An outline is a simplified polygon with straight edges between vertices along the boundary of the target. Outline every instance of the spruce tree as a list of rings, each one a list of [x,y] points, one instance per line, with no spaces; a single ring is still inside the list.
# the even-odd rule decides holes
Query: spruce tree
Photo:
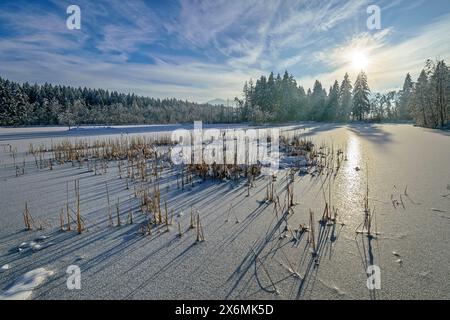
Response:
[[[364,120],[366,115],[370,113],[370,103],[369,101],[370,89],[368,85],[367,78],[366,74],[362,70],[358,76],[355,82],[353,90],[353,105],[352,110],[353,118],[360,121]]]
[[[408,73],[404,81],[403,88],[400,94],[400,97],[398,109],[398,115],[399,119],[411,119],[410,103],[411,95],[412,97],[413,86],[413,82],[412,82],[410,74]]]
[[[410,106],[414,120],[417,125],[428,127],[430,122],[429,121],[429,116],[428,111],[430,107],[429,88],[429,83],[427,74],[425,70],[422,70],[416,83],[413,90],[412,97],[410,101]]]
[[[350,81],[349,75],[346,73],[340,87],[339,104],[339,106],[337,116],[338,120],[343,121],[348,121],[350,117],[351,110],[352,104],[352,85]]]
[[[443,127],[447,123],[449,106],[449,99],[450,101],[449,93],[450,85],[449,87],[450,76],[450,72],[447,66],[443,60],[437,62],[434,72],[431,77],[432,88],[434,95],[434,101],[435,109],[436,123],[438,127]]]
[[[328,101],[326,111],[323,120],[328,121],[333,121],[336,119],[338,110],[339,108],[339,102],[340,90],[338,81],[335,81],[329,92]]]
[[[320,121],[323,117],[325,107],[326,97],[327,97],[326,92],[323,88],[321,82],[317,80],[316,80],[314,84],[314,85],[311,97],[311,111],[310,118],[313,120]]]

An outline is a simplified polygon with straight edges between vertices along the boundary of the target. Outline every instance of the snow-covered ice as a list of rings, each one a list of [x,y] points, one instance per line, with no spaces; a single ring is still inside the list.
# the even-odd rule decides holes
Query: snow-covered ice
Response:
[[[49,145],[59,139],[88,139],[107,138],[124,134],[137,135],[169,134],[175,126],[165,126],[114,128],[90,128],[68,132],[63,128],[32,128],[0,129],[0,238],[0,265],[13,264],[0,278],[0,291],[5,296],[13,287],[24,288],[19,296],[29,296],[32,289],[40,299],[77,299],[100,298],[133,299],[262,299],[266,298],[299,299],[372,299],[374,294],[366,288],[366,264],[380,265],[382,275],[381,290],[376,291],[377,298],[386,299],[450,299],[449,265],[450,257],[450,197],[444,197],[449,193],[450,175],[450,133],[402,124],[366,124],[300,123],[282,127],[284,135],[300,133],[318,145],[324,143],[345,150],[346,159],[332,184],[331,205],[338,209],[338,223],[332,226],[317,224],[318,254],[313,258],[307,246],[308,232],[296,232],[294,240],[288,231],[280,236],[286,225],[283,221],[277,223],[273,204],[264,202],[267,181],[263,178],[256,180],[248,198],[245,183],[206,181],[187,186],[183,192],[177,188],[176,180],[165,179],[161,187],[162,198],[168,199],[168,208],[173,211],[177,221],[168,232],[164,230],[144,236],[139,232],[138,200],[129,196],[134,190],[126,190],[126,179],[119,179],[116,167],[112,165],[107,174],[96,175],[84,168],[67,164],[49,169],[36,169],[33,158],[26,154],[29,143]],[[309,225],[309,209],[314,210],[317,221],[323,213],[322,175],[305,171],[295,177],[294,198],[297,203],[289,220],[291,231]],[[81,210],[89,229],[81,235],[59,231],[59,214],[66,201],[66,182],[69,181],[69,204],[72,209],[75,204],[73,182],[76,178],[80,181]],[[50,270],[65,270],[71,264],[79,265],[82,272],[82,290],[67,290],[65,278],[51,277],[37,287],[24,285],[24,273],[49,265]],[[105,180],[108,184],[111,199],[120,198],[124,222],[129,208],[134,210],[136,224],[108,228]],[[367,173],[369,180],[369,200],[371,209],[375,207],[377,235],[370,239],[354,233],[363,220],[363,206]],[[195,244],[195,230],[189,230],[191,206],[199,210],[206,241]],[[26,201],[33,219],[45,222],[44,230],[24,231],[22,215]],[[16,178],[8,145],[17,149],[17,162],[26,161],[25,174]],[[284,196],[285,174],[281,172],[275,184],[281,200]],[[48,277],[48,270],[28,275],[26,283],[35,284],[34,276]],[[264,268],[268,270],[281,295],[275,296]],[[225,222],[231,203],[234,211],[230,216],[230,223]],[[178,221],[183,231],[182,237],[178,236]],[[264,266],[253,258],[258,254]],[[286,157],[282,167],[292,159]]]
[[[26,273],[14,282],[12,286],[0,295],[0,300],[25,300],[31,298],[34,289],[46,281],[48,277],[52,276],[55,272],[47,270],[44,268],[37,268]]]

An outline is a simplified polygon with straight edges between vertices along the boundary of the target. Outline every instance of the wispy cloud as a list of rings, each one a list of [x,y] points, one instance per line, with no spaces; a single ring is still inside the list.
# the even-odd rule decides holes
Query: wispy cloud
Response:
[[[317,62],[329,65],[331,71],[300,78],[298,82],[309,86],[317,77],[327,86],[332,84],[335,79],[340,80],[347,71],[354,81],[359,71],[351,66],[351,54],[356,50],[368,57],[369,63],[367,70],[370,85],[374,91],[384,91],[398,89],[402,86],[404,77],[409,72],[416,80],[427,59],[439,59],[450,60],[450,36],[448,32],[450,28],[450,14],[447,14],[418,29],[412,36],[403,41],[393,42],[389,39],[397,32],[392,27],[373,33],[365,32],[333,48],[329,48],[325,51],[316,52],[315,57]]]
[[[294,74],[302,85],[309,87],[317,77],[327,86],[348,71],[353,75],[358,71],[349,69],[348,52],[355,49],[362,50],[370,59],[369,80],[373,90],[385,90],[400,86],[406,72],[418,72],[426,59],[435,57],[450,58],[449,15],[442,11],[428,12],[429,17],[416,26],[407,26],[407,32],[402,32],[406,20],[389,18],[394,13],[417,12],[424,7],[423,1],[385,0],[379,1],[383,16],[383,30],[374,32],[367,30],[365,25],[367,1],[246,0],[222,0],[212,1],[184,0],[159,4],[142,1],[78,1],[82,11],[82,30],[70,31],[65,26],[67,1],[30,2],[5,0],[0,7],[0,75],[17,81],[48,82],[79,86],[98,87],[158,97],[174,97],[204,102],[214,98],[232,98],[239,94],[244,81],[272,71],[281,72],[287,69]]]

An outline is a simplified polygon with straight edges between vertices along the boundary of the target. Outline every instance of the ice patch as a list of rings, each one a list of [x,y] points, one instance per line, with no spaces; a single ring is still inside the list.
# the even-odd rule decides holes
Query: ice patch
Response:
[[[42,243],[47,239],[50,237],[48,236],[43,235],[28,243],[24,242],[19,245],[18,250],[20,252],[22,252],[30,250],[35,251],[39,251],[49,246],[53,245],[53,242],[49,242],[45,244],[40,244]]]
[[[37,237],[35,241],[37,242],[41,242],[44,241],[50,237],[46,235],[41,235],[43,236],[39,236],[38,239]]]
[[[25,300],[30,298],[33,290],[47,280],[47,278],[53,275],[55,273],[44,268],[39,268],[34,270],[33,270],[26,273],[21,277],[7,290],[0,296],[0,300]]]
[[[38,244],[35,242],[31,242],[30,244],[30,248],[34,251],[38,251],[42,249],[42,245]]]
[[[24,242],[20,244],[18,248],[19,248],[19,250],[20,252],[20,249],[24,249],[28,247],[28,244],[25,242]]]
[[[42,245],[37,243],[33,241],[29,242],[31,243],[27,243],[25,242],[19,245],[19,249],[18,247],[19,252],[23,252],[24,251],[30,249],[34,251],[38,251],[42,249],[43,248]]]
[[[5,272],[5,271],[10,269],[12,267],[8,264],[3,265],[0,269],[0,272]]]

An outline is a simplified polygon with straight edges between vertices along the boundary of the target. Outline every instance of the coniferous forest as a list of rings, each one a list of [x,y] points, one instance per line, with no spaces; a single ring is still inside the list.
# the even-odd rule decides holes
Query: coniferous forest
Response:
[[[157,99],[99,89],[77,88],[49,84],[39,85],[21,84],[0,78],[0,125],[7,126],[32,125],[60,125],[75,126],[85,124],[99,124],[103,125],[124,124],[146,124],[191,122],[195,120],[201,120],[205,122],[232,122],[234,109],[223,106],[219,107],[174,99]]]
[[[305,89],[297,84],[293,76],[286,71],[283,76],[271,74],[267,77],[263,75],[255,82],[251,79],[243,85],[243,99],[235,98],[241,110],[242,120],[256,122],[302,120],[347,122],[348,121],[394,121],[403,120],[414,121],[417,125],[435,128],[447,126],[450,120],[450,70],[444,61],[434,61],[428,60],[415,83],[408,72],[401,90],[382,93],[371,92],[367,75],[362,70],[353,83],[347,73],[341,82],[335,81],[328,91],[323,87],[320,81],[316,80],[312,89]]]
[[[415,82],[408,73],[401,90],[378,93],[371,92],[367,75],[362,70],[354,81],[346,73],[340,83],[337,79],[327,91],[317,79],[311,89],[306,89],[297,84],[293,76],[286,71],[282,76],[271,73],[267,77],[263,75],[255,82],[251,79],[244,84],[242,97],[235,97],[236,107],[216,106],[191,102],[175,99],[157,99],[99,89],[78,88],[49,84],[39,85],[21,84],[0,78],[0,125],[5,126],[36,125],[61,125],[74,126],[86,124],[99,124],[103,125],[128,124],[180,123],[198,120],[208,123],[250,122],[255,123],[297,121],[311,120],[316,121],[390,121],[407,120],[424,127],[439,128],[448,126],[450,119],[450,70],[444,61],[435,61],[428,60]]]

